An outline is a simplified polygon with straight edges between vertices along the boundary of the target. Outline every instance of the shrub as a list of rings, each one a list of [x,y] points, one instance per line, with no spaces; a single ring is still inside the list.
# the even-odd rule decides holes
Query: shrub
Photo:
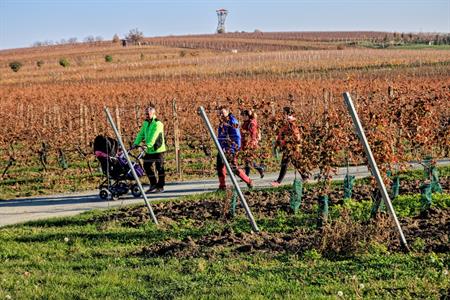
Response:
[[[322,259],[322,254],[315,249],[311,249],[313,250],[304,251],[306,252],[303,255],[304,259],[310,261],[316,261]]]
[[[113,61],[113,57],[110,55],[106,55],[105,58],[105,62],[112,62]]]
[[[182,50],[181,52],[180,50],[179,56],[181,57],[185,57],[187,53],[185,52],[187,51]]]
[[[119,43],[120,42],[120,38],[119,38],[118,34],[115,34],[112,39],[112,42],[115,43]]]
[[[426,242],[421,238],[419,237],[414,240],[415,241],[411,244],[411,248],[416,252],[421,252],[425,250]]]
[[[65,58],[61,58],[59,61],[59,64],[63,67],[68,67],[70,65],[69,61]]]
[[[44,61],[40,60],[36,62],[37,67],[41,68],[40,67],[44,64]]]
[[[18,61],[13,61],[15,62],[11,62],[9,65],[9,66],[14,72],[18,72],[21,67],[22,67],[22,63]]]

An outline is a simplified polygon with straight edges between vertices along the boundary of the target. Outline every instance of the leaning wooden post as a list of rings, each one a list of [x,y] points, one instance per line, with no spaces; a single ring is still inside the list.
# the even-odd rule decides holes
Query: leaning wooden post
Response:
[[[174,136],[175,156],[177,173],[180,180],[182,179],[181,163],[180,154],[180,144],[179,139],[180,135],[179,130],[179,122],[177,114],[177,106],[176,101],[174,98],[172,102],[173,116]]]
[[[399,222],[392,204],[388,193],[374,158],[369,144],[368,143],[365,133],[351,98],[350,94],[347,91],[343,96],[349,112],[351,116],[356,130],[359,138],[364,148],[366,156],[367,156],[371,171],[376,180],[383,199],[391,215],[394,220],[401,239],[401,242],[407,251],[409,251],[408,245]]]

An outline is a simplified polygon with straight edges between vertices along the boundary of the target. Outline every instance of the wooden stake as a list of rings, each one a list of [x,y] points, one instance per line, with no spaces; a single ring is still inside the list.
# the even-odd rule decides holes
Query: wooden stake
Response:
[[[116,124],[119,134],[121,134],[121,127],[120,110],[119,108],[116,104],[115,108],[115,112]]]
[[[180,137],[179,128],[179,122],[177,114],[177,106],[176,101],[174,98],[172,102],[173,116],[174,137],[175,153],[175,154],[177,173],[179,178],[181,181],[182,177],[181,163],[180,154],[180,148],[179,135]]]
[[[80,137],[80,143],[83,143],[84,137],[84,127],[83,108],[83,104],[80,104],[80,106],[79,111],[80,109],[79,116],[79,126],[80,134],[79,139]]]

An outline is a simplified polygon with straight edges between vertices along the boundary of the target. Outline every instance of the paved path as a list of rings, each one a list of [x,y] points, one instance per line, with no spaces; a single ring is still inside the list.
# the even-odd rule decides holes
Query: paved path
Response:
[[[80,193],[33,197],[4,201],[0,201],[0,227],[7,225],[21,223],[28,221],[55,217],[70,216],[94,209],[104,209],[131,204],[144,203],[143,199],[135,199],[130,194],[122,197],[117,201],[104,201],[98,198],[98,191],[90,191]],[[150,201],[166,199],[172,199],[186,195],[202,193],[216,190],[219,182],[215,179],[208,180],[190,181],[167,183],[164,194],[150,195],[148,197]],[[264,180],[252,175],[256,188],[270,186],[270,182],[276,179],[277,174],[274,173],[266,175]],[[365,177],[369,175],[367,167],[363,166],[357,166],[355,167],[350,167],[350,173],[354,175],[358,178]],[[346,168],[339,168],[337,175],[333,177],[336,180],[343,180],[346,172]],[[289,173],[284,180],[283,184],[291,184],[294,177],[294,173]],[[450,159],[438,161],[438,165],[450,165]],[[412,168],[420,168],[420,165],[413,163]]]

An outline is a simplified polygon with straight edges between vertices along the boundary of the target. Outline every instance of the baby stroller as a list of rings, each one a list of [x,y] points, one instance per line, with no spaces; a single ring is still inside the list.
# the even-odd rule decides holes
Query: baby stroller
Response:
[[[112,138],[99,135],[94,139],[94,154],[100,163],[103,174],[107,177],[105,179],[99,186],[99,197],[104,200],[117,200],[121,195],[125,195],[131,190],[132,195],[137,198],[141,196],[140,190],[136,182],[130,169],[122,149],[120,149],[117,141]],[[144,175],[144,171],[138,160],[146,153],[143,151],[136,157],[128,153],[130,157],[135,160],[131,162],[138,177],[142,177]]]

